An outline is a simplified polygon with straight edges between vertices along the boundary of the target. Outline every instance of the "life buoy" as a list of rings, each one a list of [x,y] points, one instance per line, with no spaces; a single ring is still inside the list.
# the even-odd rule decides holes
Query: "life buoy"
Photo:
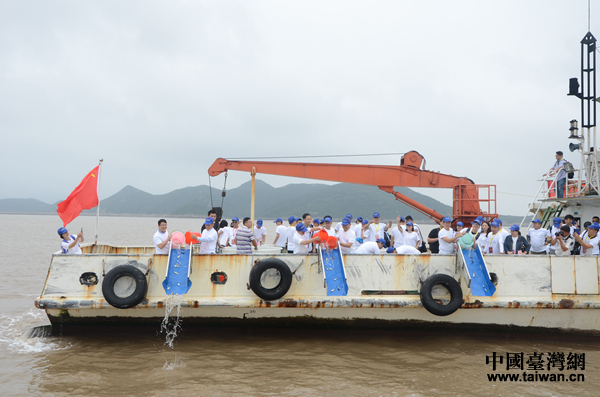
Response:
[[[282,260],[275,258],[269,258],[258,262],[252,269],[250,273],[250,287],[256,295],[265,300],[277,300],[284,296],[288,291],[291,285],[293,276],[290,269]],[[274,269],[279,272],[280,278],[278,284],[270,289],[262,285],[261,280],[264,273],[270,269]]]
[[[108,303],[114,307],[122,309],[130,308],[135,306],[143,300],[148,287],[145,275],[136,267],[129,265],[122,265],[114,268],[109,271],[104,278],[102,284],[102,292],[105,299]],[[115,283],[123,277],[129,277],[134,285],[126,286],[125,291],[128,295],[123,297],[121,292],[118,296],[115,290]]]
[[[463,295],[462,290],[458,282],[451,276],[444,274],[435,274],[426,279],[423,283],[420,292],[420,296],[423,307],[432,314],[439,316],[446,316],[455,312],[463,304]],[[442,305],[435,301],[432,295],[433,288],[437,285],[441,285],[447,288],[451,296],[450,302],[446,305]]]

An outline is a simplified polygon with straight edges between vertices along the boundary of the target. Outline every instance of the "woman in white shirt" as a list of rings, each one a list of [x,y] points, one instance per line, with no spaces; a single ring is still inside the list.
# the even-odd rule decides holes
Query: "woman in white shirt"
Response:
[[[481,231],[476,238],[476,241],[482,253],[486,253],[490,242],[489,237],[489,233],[491,232],[491,228],[489,222],[487,221],[482,221],[481,224]]]
[[[420,238],[418,234],[414,231],[414,227],[413,223],[409,221],[409,222],[406,223],[406,230],[403,234],[404,239],[403,244],[409,246],[413,247],[417,249],[421,244]]]

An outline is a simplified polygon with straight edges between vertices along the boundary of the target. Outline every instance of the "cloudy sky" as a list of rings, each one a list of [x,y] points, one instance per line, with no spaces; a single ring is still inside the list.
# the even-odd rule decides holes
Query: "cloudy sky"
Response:
[[[478,183],[497,184],[499,213],[521,215],[540,185],[536,180],[553,164],[555,150],[565,150],[567,159],[578,159],[568,151],[569,120],[580,117],[578,99],[566,96],[569,78],[580,75],[580,41],[587,31],[587,0],[504,1],[294,1],[94,1],[4,1],[0,3],[0,131],[2,139],[0,162],[0,198],[34,198],[50,203],[66,198],[82,177],[104,157],[101,200],[130,185],[156,195],[187,186],[208,184],[207,169],[216,158],[393,153],[417,150],[426,158],[428,169],[471,178]],[[398,155],[323,159],[317,161],[398,165]],[[258,176],[274,186],[313,181],[273,176]],[[249,180],[249,174],[231,172],[227,184],[231,188]],[[600,3],[592,2],[591,30],[600,25]],[[451,204],[450,191],[424,191]],[[222,187],[223,177],[213,178],[213,186]]]

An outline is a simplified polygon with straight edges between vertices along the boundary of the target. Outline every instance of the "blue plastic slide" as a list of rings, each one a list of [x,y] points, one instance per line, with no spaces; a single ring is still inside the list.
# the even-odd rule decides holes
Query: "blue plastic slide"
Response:
[[[474,296],[491,296],[495,293],[496,288],[492,282],[482,254],[478,246],[474,249],[462,249],[462,258],[463,258],[470,282],[471,294]]]
[[[348,292],[348,288],[342,254],[338,244],[338,248],[327,250],[329,249],[319,249],[324,270],[324,275],[327,292],[327,296],[347,296]]]
[[[183,295],[187,293],[192,285],[189,275],[191,264],[191,249],[180,249],[170,248],[166,278],[162,283],[167,295],[175,294],[179,295]]]

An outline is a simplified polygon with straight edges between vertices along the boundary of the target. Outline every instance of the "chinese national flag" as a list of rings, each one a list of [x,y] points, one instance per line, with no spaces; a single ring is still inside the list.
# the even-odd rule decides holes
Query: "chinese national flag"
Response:
[[[58,204],[57,212],[63,221],[63,226],[65,226],[78,216],[79,216],[83,209],[90,209],[98,205],[98,195],[97,191],[98,183],[98,174],[100,165],[98,165],[84,177],[80,183],[73,191],[66,200]]]

